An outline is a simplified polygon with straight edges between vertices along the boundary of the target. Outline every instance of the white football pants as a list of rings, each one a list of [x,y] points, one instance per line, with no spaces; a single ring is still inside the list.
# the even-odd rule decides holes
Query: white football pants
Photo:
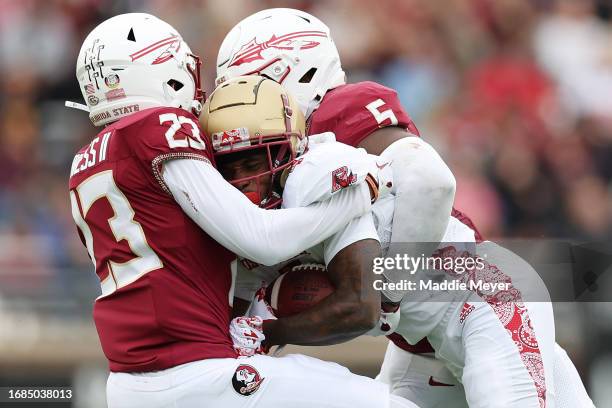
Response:
[[[249,358],[200,360],[161,371],[148,373],[110,373],[107,384],[107,398],[109,408],[252,408],[263,408],[419,408],[398,396],[391,396],[387,385],[366,377],[353,374],[346,368],[336,364],[301,355],[290,355],[282,357],[273,357],[259,355]]]

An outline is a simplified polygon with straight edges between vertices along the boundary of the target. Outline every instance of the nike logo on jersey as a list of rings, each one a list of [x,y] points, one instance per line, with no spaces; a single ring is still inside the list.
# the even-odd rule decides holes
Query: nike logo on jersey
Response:
[[[379,170],[381,170],[385,168],[387,166],[391,164],[391,162],[386,162],[381,165],[376,162],[376,165]]]
[[[451,387],[455,385],[453,384],[448,384],[436,381],[436,379],[435,381],[431,375],[429,378],[428,384],[431,386],[440,386]]]

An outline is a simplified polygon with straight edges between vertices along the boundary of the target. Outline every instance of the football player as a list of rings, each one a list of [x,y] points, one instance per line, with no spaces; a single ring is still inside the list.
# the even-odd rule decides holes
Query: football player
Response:
[[[396,198],[395,214],[391,241],[396,243],[429,240],[437,242],[444,224],[449,194],[432,196],[437,186],[448,187],[436,191],[450,191],[444,177],[427,179],[429,174],[438,174],[439,168],[430,169],[417,161],[403,159],[410,145],[425,144],[422,140],[411,137],[420,134],[400,104],[395,91],[372,82],[346,84],[338,53],[326,25],[310,14],[290,9],[269,9],[253,14],[239,23],[228,33],[220,48],[217,61],[217,84],[238,75],[260,74],[280,82],[296,97],[306,116],[308,132],[334,131],[338,140],[354,146],[362,147],[372,154],[386,153],[392,160]],[[407,396],[416,391],[421,397],[416,400],[424,406],[450,406],[457,401],[463,406],[460,387],[447,387],[433,377],[446,369],[432,357],[434,352],[426,337],[412,345],[396,333],[391,340],[381,379],[392,383],[396,392]],[[567,381],[568,377],[579,378],[575,368],[563,350],[555,344],[555,363],[554,378],[566,384],[576,384],[572,393],[565,387],[557,392],[557,403],[569,406],[589,406],[590,401],[581,382]],[[471,221],[459,211],[452,209],[452,215],[472,230],[476,241],[482,241],[481,236]]]
[[[281,84],[295,97],[307,120],[306,125],[308,135],[329,131],[335,134],[337,141],[365,149],[369,154],[384,155],[389,162],[395,176],[396,218],[402,222],[396,222],[392,239],[394,243],[412,243],[415,256],[433,251],[444,234],[451,213],[455,190],[455,180],[451,172],[428,143],[417,137],[419,132],[401,105],[395,91],[373,82],[347,84],[338,53],[327,26],[311,14],[291,9],[268,9],[251,15],[232,28],[223,41],[217,57],[217,85],[235,76],[256,74],[270,78]],[[402,292],[384,291],[391,301],[401,301]],[[389,276],[393,281],[398,277]]]
[[[446,368],[455,379],[451,386],[461,380],[470,406],[539,407],[553,399],[552,382],[545,383],[545,372],[552,377],[554,327],[551,303],[525,303],[524,299],[546,292],[537,275],[526,262],[491,242],[480,242],[475,253],[471,248],[476,246],[475,233],[456,218],[451,217],[442,243],[433,256],[445,259],[488,257],[481,268],[460,276],[465,282],[507,283],[509,287],[497,290],[416,291],[402,301],[397,332],[413,344],[424,337],[430,338]],[[295,124],[286,121],[282,113],[292,109],[280,85],[262,77],[253,76],[230,79],[215,90],[204,108],[203,122],[211,141],[221,173],[243,192],[264,197],[282,188],[283,207],[306,206],[316,190],[330,188],[329,171],[335,157],[351,157],[350,161],[384,165],[384,159],[340,143],[323,143],[313,146],[285,173],[284,184],[277,183],[268,166],[284,149],[278,145],[284,142],[286,150],[299,145],[293,131]],[[234,341],[240,344],[252,342],[254,348],[259,345],[257,340],[265,340],[268,346],[286,343],[318,345],[330,344],[354,337],[367,329],[336,311],[341,306],[360,307],[345,300],[351,294],[346,284],[356,280],[355,295],[374,290],[360,285],[371,283],[360,276],[373,275],[371,267],[375,251],[356,252],[350,249],[379,239],[386,254],[390,244],[386,231],[392,232],[395,202],[393,195],[373,205],[374,220],[363,216],[364,223],[354,222],[328,240],[291,260],[271,268],[261,268],[252,264],[250,270],[239,270],[238,295],[250,285],[251,291],[258,288],[258,280],[270,281],[284,269],[304,263],[325,263],[336,291],[310,309],[292,316],[275,319],[267,315],[260,296],[256,296],[255,305],[267,318],[260,327],[260,317],[253,318],[257,322],[245,336],[241,329],[250,318],[240,317],[232,321],[231,330]],[[418,270],[415,281],[442,281],[448,275],[454,280],[456,269],[444,270],[439,267],[434,271]],[[342,258],[355,258],[353,265]],[[382,334],[378,327],[369,334]],[[499,367],[492,373],[485,367]],[[384,323],[393,320],[384,315]],[[353,268],[362,270],[355,276]],[[240,135],[229,139],[227,135]]]
[[[344,184],[338,194],[324,194],[319,198],[328,200],[309,208],[273,211],[262,210],[222,178],[215,168],[210,144],[204,138],[197,119],[204,97],[200,88],[199,61],[173,27],[151,15],[135,13],[116,16],[101,23],[85,39],[78,57],[76,74],[92,123],[105,128],[74,156],[69,183],[72,214],[101,283],[101,294],[94,303],[94,321],[110,368],[107,395],[109,407],[212,407],[343,407],[414,407],[400,397],[390,396],[387,385],[352,374],[343,367],[298,355],[279,359],[260,355],[247,360],[239,359],[228,332],[233,295],[232,252],[268,265],[298,254],[313,240],[325,239],[354,218],[368,212],[378,189],[374,178],[355,169],[354,188]],[[282,234],[292,231],[291,242]]]
[[[290,184],[297,180],[289,171],[305,158],[317,153],[312,145],[314,138],[310,138],[311,149],[307,154],[296,159],[306,148],[307,141],[304,135],[304,118],[298,106],[278,83],[260,76],[246,76],[232,79],[220,85],[210,96],[204,107],[202,117],[203,127],[210,140],[220,172],[247,196],[263,207],[271,204],[271,197],[279,197],[286,183]],[[371,214],[367,214],[352,221],[343,229],[318,245],[308,249],[297,256],[273,266],[262,265],[242,257],[236,265],[238,276],[235,305],[235,315],[244,314],[253,295],[252,290],[258,288],[262,279],[279,276],[277,272],[314,263],[324,263],[336,289],[335,294],[298,316],[275,320],[265,320],[262,330],[268,345],[286,344],[317,345],[333,344],[349,340],[373,329],[378,321],[381,304],[380,295],[373,289],[372,258],[380,256],[380,243]],[[341,184],[354,184],[356,175],[345,167],[336,165],[337,160],[318,161],[318,171],[336,176],[318,178],[302,184],[301,189],[291,188],[284,190],[299,192],[300,196],[284,194],[285,206],[294,207],[301,206],[301,200],[309,200],[320,191],[337,191]],[[385,161],[365,161],[366,152],[355,150],[356,154],[350,157],[346,155],[339,156],[353,163],[355,169],[380,166],[383,172],[391,172]],[[232,324],[231,333],[236,341],[241,344],[240,327],[249,321],[239,317]],[[279,171],[272,163],[293,161],[292,167]],[[253,327],[255,333],[262,328]],[[252,330],[245,326],[249,335]]]
[[[461,276],[454,270],[420,271],[416,281],[442,281],[447,274],[468,284],[483,282],[501,284],[505,287],[493,291],[477,289],[454,293],[435,291],[416,291],[402,302],[399,324],[394,313],[381,313],[381,324],[367,334],[384,335],[383,324],[405,338],[415,342],[424,336],[431,338],[439,353],[438,359],[426,358],[403,351],[392,344],[389,348],[379,379],[392,385],[394,390],[426,406],[467,406],[465,385],[470,406],[572,406],[592,406],[580,381],[555,394],[552,390],[553,381],[545,381],[546,374],[556,379],[579,378],[568,372],[558,373],[564,366],[573,367],[562,350],[555,344],[550,302],[528,303],[525,299],[543,299],[547,292],[534,270],[519,257],[491,242],[476,242],[474,231],[452,216],[442,244],[433,256],[444,260],[479,256],[488,258],[480,268]],[[291,100],[278,85],[275,89],[269,80],[254,76],[231,79],[213,92],[204,110],[203,121],[208,130],[221,171],[231,182],[256,201],[273,194],[282,195],[284,207],[305,205],[316,196],[315,190],[330,188],[329,170],[333,167],[333,157],[344,156],[355,162],[384,163],[378,158],[338,143],[319,143],[319,137],[311,138],[308,152],[298,158],[280,179],[269,166],[283,149],[294,149],[301,144],[295,122],[286,122],[282,114],[292,107],[282,102]],[[330,239],[281,264],[269,268],[243,259],[237,265],[236,297],[249,300],[258,288],[261,281],[270,282],[287,270],[304,270],[316,268],[314,264],[325,264],[335,287],[334,293],[310,309],[292,316],[275,319],[261,292],[256,293],[250,314],[264,316],[263,326],[260,317],[234,319],[231,326],[232,339],[245,349],[251,346],[254,353],[263,351],[258,347],[264,339],[268,346],[285,343],[319,345],[331,344],[351,338],[367,330],[359,325],[359,309],[350,313],[349,308],[360,308],[359,303],[346,300],[359,295],[359,285],[369,281],[364,274],[375,251],[359,253],[350,248],[366,248],[378,238],[365,219],[360,223],[353,222]],[[385,253],[389,248],[395,198],[391,195],[373,205],[375,225]],[[503,385],[503,392],[487,392],[492,388]],[[483,381],[483,376],[494,378],[493,384]],[[345,262],[345,258],[356,257],[356,263]],[[484,366],[498,367],[495,371],[483,369]],[[351,281],[359,283],[351,289]]]

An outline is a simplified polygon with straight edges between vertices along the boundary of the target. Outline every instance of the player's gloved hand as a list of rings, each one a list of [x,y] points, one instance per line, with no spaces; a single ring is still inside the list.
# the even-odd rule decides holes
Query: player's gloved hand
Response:
[[[246,313],[247,316],[258,316],[265,320],[273,319],[277,319],[272,308],[265,299],[266,291],[268,287],[264,285],[257,291]]]
[[[237,355],[249,357],[257,354],[266,354],[262,343],[265,338],[263,331],[263,319],[258,316],[246,317],[248,316],[241,316],[233,319],[230,324],[230,335],[233,342],[234,350],[239,354]]]

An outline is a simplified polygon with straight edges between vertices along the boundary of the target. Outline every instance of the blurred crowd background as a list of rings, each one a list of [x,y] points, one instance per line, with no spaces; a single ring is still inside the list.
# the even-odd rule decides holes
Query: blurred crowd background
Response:
[[[217,49],[228,30],[242,18],[263,8],[283,6],[299,8],[316,15],[330,26],[350,82],[373,79],[395,89],[425,138],[437,147],[453,170],[458,180],[457,206],[471,216],[486,237],[570,238],[602,241],[612,238],[612,3],[605,0],[355,0],[313,1],[181,0],[124,1],[98,0],[0,0],[0,384],[71,382],[95,395],[106,373],[90,318],[91,304],[99,290],[91,263],[77,237],[69,210],[67,183],[72,155],[96,134],[85,113],[64,108],[64,100],[82,101],[74,73],[76,57],[82,40],[95,25],[116,13],[148,11],[175,25],[196,53],[204,57],[205,90],[212,90]],[[557,339],[571,354],[600,407],[612,407],[612,363],[612,312],[609,304],[557,304]],[[93,397],[74,406],[92,406]]]

